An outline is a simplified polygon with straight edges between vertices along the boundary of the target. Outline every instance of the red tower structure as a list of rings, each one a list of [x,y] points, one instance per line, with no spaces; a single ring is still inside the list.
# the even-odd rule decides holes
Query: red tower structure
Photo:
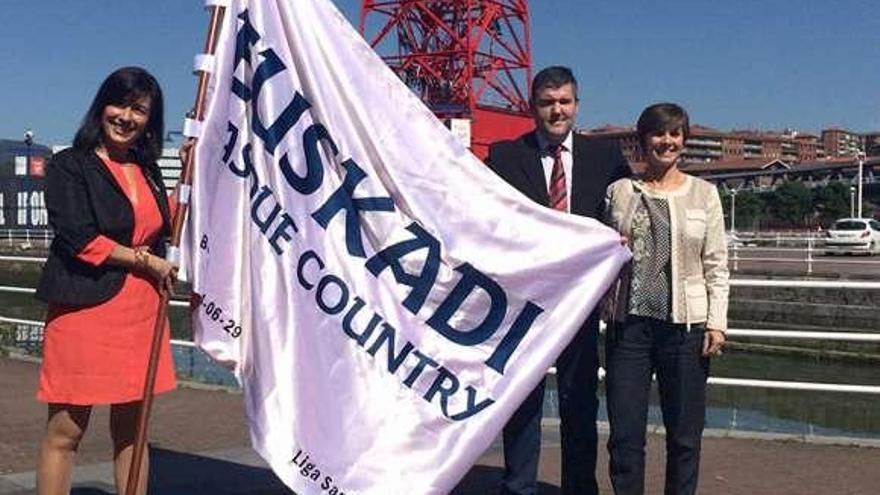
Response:
[[[463,123],[473,151],[483,158],[491,141],[513,137],[531,129],[532,121],[528,113],[528,89],[531,78],[531,55],[527,0],[362,0],[360,30],[363,36],[397,74],[432,110],[438,117],[453,125]]]

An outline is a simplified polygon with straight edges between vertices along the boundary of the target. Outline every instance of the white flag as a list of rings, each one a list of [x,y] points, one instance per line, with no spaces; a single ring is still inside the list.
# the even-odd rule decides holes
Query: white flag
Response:
[[[222,23],[207,111],[198,145],[189,231],[194,243],[189,261],[195,291],[203,296],[195,321],[198,343],[216,358],[234,363],[243,388],[253,445],[283,481],[299,494],[444,494],[450,492],[497,435],[507,419],[546,372],[609,285],[628,256],[615,233],[593,220],[567,215],[534,204],[499,179],[463,147],[388,68],[328,0],[233,0]]]

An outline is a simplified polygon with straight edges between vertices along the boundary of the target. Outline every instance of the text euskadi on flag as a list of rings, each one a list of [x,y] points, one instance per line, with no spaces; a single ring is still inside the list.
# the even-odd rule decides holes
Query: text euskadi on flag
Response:
[[[194,318],[198,343],[215,358],[233,363],[242,386],[253,446],[297,494],[444,494],[450,492],[499,432],[505,421],[542,377],[613,280],[628,256],[617,235],[597,222],[538,207],[496,177],[463,147],[375,54],[328,0],[232,0],[222,23],[198,145],[188,235],[192,242],[187,266],[202,303]]]

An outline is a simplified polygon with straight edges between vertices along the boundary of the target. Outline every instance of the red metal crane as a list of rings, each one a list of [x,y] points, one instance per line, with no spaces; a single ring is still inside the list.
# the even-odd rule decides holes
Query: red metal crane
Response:
[[[528,89],[531,78],[531,56],[527,0],[362,0],[360,30],[363,36],[399,76],[432,110],[440,118],[453,123],[469,122],[470,148],[480,156],[485,156],[488,144],[498,139],[513,137],[532,128],[532,121],[528,113]]]

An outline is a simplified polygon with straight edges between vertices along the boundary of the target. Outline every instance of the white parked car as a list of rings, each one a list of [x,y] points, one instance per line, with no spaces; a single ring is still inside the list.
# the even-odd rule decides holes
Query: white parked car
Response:
[[[875,254],[880,253],[880,222],[872,219],[860,218],[846,218],[838,220],[826,231],[825,246],[825,254]]]

